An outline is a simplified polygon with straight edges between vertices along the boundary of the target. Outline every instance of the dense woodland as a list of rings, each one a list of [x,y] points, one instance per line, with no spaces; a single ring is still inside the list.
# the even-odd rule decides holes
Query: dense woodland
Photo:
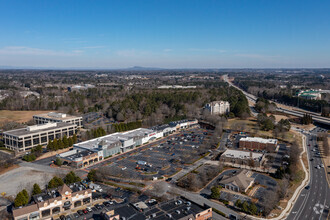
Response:
[[[0,88],[5,89],[10,95],[3,98],[0,102],[0,109],[13,110],[50,110],[63,112],[71,114],[80,115],[91,112],[100,112],[107,118],[112,121],[126,124],[118,124],[113,130],[118,131],[122,131],[126,130],[130,127],[151,126],[185,118],[198,118],[203,115],[202,108],[208,102],[218,100],[230,101],[231,111],[228,117],[246,117],[250,114],[247,100],[243,94],[234,88],[229,88],[227,83],[224,83],[221,79],[221,74],[212,72],[208,73],[204,76],[202,72],[194,73],[171,73],[165,72],[158,75],[147,73],[136,75],[104,74],[105,78],[100,79],[99,73],[88,74],[87,72],[74,73],[70,76],[63,73],[48,72],[43,75],[39,72],[34,73],[16,72],[11,75],[13,79],[9,85],[5,83],[4,79],[0,77]],[[195,85],[195,89],[159,89],[155,86],[164,84]],[[67,87],[74,84],[82,84],[85,83],[93,83],[95,88],[70,92]],[[23,91],[37,92],[41,96],[31,95],[24,97],[19,94]]]
[[[232,74],[231,76],[235,77],[234,83],[246,91],[258,97],[276,101],[287,105],[296,106],[308,110],[321,113],[325,116],[329,117],[329,111],[330,93],[324,94],[322,96],[322,100],[309,100],[295,96],[297,91],[307,89],[316,89],[328,90],[330,87],[330,76],[329,72],[325,71],[324,72],[314,73],[303,73],[285,74],[281,73],[263,74],[258,73],[250,74]]]

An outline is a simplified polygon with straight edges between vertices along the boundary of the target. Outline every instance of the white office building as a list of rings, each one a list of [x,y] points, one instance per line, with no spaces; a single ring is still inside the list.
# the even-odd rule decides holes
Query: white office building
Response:
[[[4,144],[6,148],[19,152],[23,152],[29,150],[34,147],[38,145],[42,145],[44,146],[48,144],[49,140],[59,139],[65,136],[70,137],[77,132],[77,125],[63,122],[56,123],[50,123],[38,125],[29,126],[25,128],[17,129],[3,132]]]
[[[81,128],[82,126],[82,117],[78,116],[74,116],[62,113],[50,112],[48,113],[41,114],[37,115],[34,115],[33,118],[37,125],[38,124],[44,124],[50,122],[64,122],[74,124],[76,124],[78,128]]]
[[[211,115],[219,115],[226,114],[230,112],[230,106],[229,102],[225,101],[214,101],[210,103],[207,103],[204,108],[205,109],[209,111]]]

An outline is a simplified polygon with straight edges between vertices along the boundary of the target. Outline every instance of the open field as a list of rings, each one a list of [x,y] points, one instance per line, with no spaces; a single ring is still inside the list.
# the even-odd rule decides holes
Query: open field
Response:
[[[13,121],[21,123],[23,123],[27,122],[32,119],[32,116],[36,114],[47,113],[50,111],[16,111],[4,110],[0,110],[0,125],[7,121]]]
[[[242,120],[238,119],[232,119],[228,120],[227,127],[224,128],[228,129],[232,129],[234,130],[246,132],[254,136],[256,136],[264,138],[274,138],[273,132],[271,131],[262,131],[257,124],[257,120],[253,118],[249,118],[251,119]],[[296,140],[300,140],[300,138],[297,139],[297,134],[291,130],[288,132],[284,132],[278,135],[277,139],[281,141],[283,141],[291,143],[295,141]]]
[[[9,197],[10,195],[14,196],[20,191],[25,188],[29,189],[32,188],[33,184],[36,183],[43,187],[53,176],[54,174],[43,172],[30,167],[19,167],[15,169],[13,169],[1,175],[0,176],[0,193],[1,193],[5,192]]]

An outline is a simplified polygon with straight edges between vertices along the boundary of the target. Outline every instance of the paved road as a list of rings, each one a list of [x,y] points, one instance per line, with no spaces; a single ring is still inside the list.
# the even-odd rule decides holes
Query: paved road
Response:
[[[313,161],[309,161],[310,163],[310,170],[311,176],[309,185],[311,189],[303,189],[300,194],[292,210],[287,219],[298,220],[314,220],[327,219],[329,211],[330,201],[330,191],[329,186],[326,180],[325,172],[324,168],[317,169],[316,166],[322,164],[322,161],[320,157],[316,155],[316,152],[312,151],[312,150],[316,144],[316,136],[308,134],[306,134],[307,138],[307,142],[308,156],[309,159],[313,158]]]
[[[172,192],[180,195],[184,197],[201,205],[205,204],[222,212],[226,214],[227,216],[232,215],[236,216],[237,218],[240,217],[241,217],[239,213],[237,213],[231,209],[230,209],[225,206],[214,202],[203,197],[198,193],[194,193],[187,191],[184,190],[175,186],[176,185],[171,185],[169,184],[168,186]],[[221,219],[218,215],[217,217],[218,217]]]
[[[289,109],[289,106],[284,108],[279,107],[275,110],[277,111],[292,115],[301,117],[305,114],[307,113],[312,115],[314,121],[320,123],[330,126],[330,119],[325,117],[321,117],[319,113],[312,112],[304,110],[305,109],[296,108],[293,110],[294,109]],[[240,88],[236,86],[228,80],[228,75],[224,75],[223,79],[226,82],[231,86],[232,86],[242,91],[245,96],[247,97],[247,99],[254,103],[258,99],[255,96],[246,92]],[[251,111],[254,116],[256,113],[252,108]],[[273,101],[270,101],[278,105],[280,103],[277,103]],[[282,106],[284,106],[283,103]]]

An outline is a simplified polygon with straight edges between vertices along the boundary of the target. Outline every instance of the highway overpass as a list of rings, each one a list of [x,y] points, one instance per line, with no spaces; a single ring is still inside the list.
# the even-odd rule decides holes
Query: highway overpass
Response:
[[[311,115],[314,122],[318,123],[323,125],[330,126],[330,118],[323,117],[318,113],[312,112],[297,108],[295,109],[289,109],[289,107],[287,108],[278,107],[277,106],[276,111],[291,115],[301,117],[303,117],[306,113]],[[232,86],[242,91],[247,98],[249,100],[254,103],[256,102],[257,98],[257,97],[253,95],[246,92],[240,88],[236,86],[228,80],[228,75],[224,75],[223,79],[226,82],[231,86]],[[277,105],[281,105],[281,104],[271,101]]]

